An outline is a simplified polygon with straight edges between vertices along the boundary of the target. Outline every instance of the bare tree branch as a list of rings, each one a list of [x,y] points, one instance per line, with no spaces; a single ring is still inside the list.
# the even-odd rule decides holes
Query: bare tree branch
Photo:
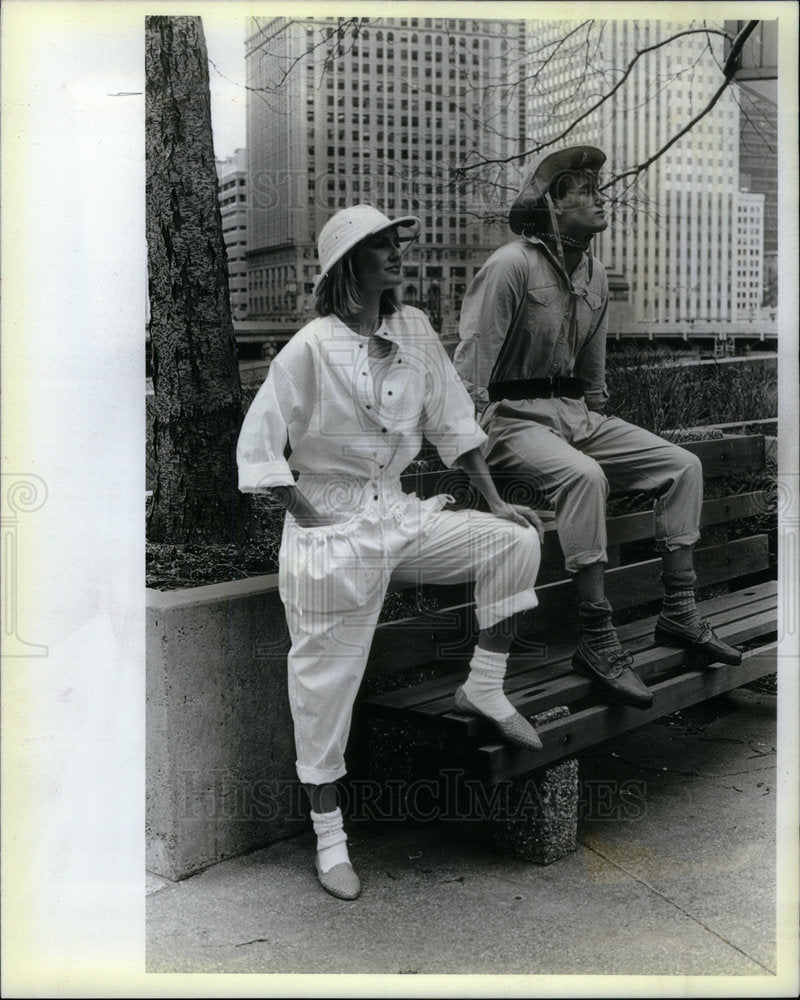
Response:
[[[329,26],[329,33],[317,41],[308,49],[293,59],[285,69],[281,77],[271,85],[263,87],[254,87],[234,81],[227,77],[211,59],[207,60],[220,77],[247,91],[262,96],[278,92],[298,64],[304,61],[309,51],[313,51],[327,45],[335,35],[337,43],[335,50],[330,50],[323,63],[323,76],[337,60],[348,53],[357,40],[367,19],[363,18],[340,18],[336,28]],[[273,41],[279,34],[300,21],[291,18],[273,34],[267,35],[260,24],[256,23],[257,33],[263,36],[265,43]],[[349,48],[344,47],[342,43],[349,31],[353,33]]]
[[[643,162],[617,175],[604,185],[604,189],[628,176],[633,175],[637,176],[648,169],[650,165],[658,159],[684,135],[688,133],[697,123],[711,111],[733,80],[738,63],[738,59],[745,41],[753,31],[760,21],[754,20],[748,22],[735,38],[723,68],[724,79],[720,86],[703,109],[672,137],[655,153]]]
[[[458,170],[465,173],[479,168],[489,163],[508,163],[520,161],[538,153],[562,141],[582,122],[612,98],[623,85],[630,75],[638,61],[647,54],[674,42],[683,37],[698,34],[716,34],[728,37],[725,32],[715,29],[703,28],[701,29],[689,29],[675,34],[666,39],[637,51],[629,62],[616,84],[599,98],[589,109],[570,122],[558,135],[547,141],[540,143],[520,153],[498,158],[486,157],[475,151],[480,158],[478,162],[461,166]],[[751,22],[754,26],[759,22]]]
[[[563,33],[508,54],[495,70],[488,70],[484,61],[479,72],[465,59],[447,20],[444,25],[451,42],[448,51],[451,74],[459,80],[459,94],[453,97],[435,93],[434,84],[401,77],[397,80],[402,92],[444,100],[449,113],[471,123],[477,139],[471,149],[462,151],[462,162],[455,166],[448,162],[437,168],[435,181],[442,191],[453,192],[469,177],[481,199],[485,219],[518,189],[518,182],[505,168],[560,143],[611,101],[616,114],[658,99],[678,78],[691,76],[709,55],[723,73],[723,83],[701,110],[656,152],[610,179],[602,188],[616,187],[607,197],[614,203],[637,209],[646,202],[646,192],[636,190],[639,177],[661,156],[712,110],[731,80],[738,55],[757,22],[752,20],[736,37],[723,67],[712,46],[714,36],[729,39],[730,35],[717,26],[692,24],[649,45],[637,30],[636,47],[623,66],[614,66],[599,58],[607,22],[591,19],[563,27]],[[379,27],[365,19],[341,18],[337,25],[318,26],[304,53],[273,69],[274,77],[267,86],[245,88],[269,103],[270,96],[277,95],[310,49],[328,48],[321,63],[323,76],[352,49],[366,26]],[[507,143],[520,150],[520,134],[513,129],[514,103],[520,100],[522,91],[550,99],[547,117],[550,123],[561,114],[563,126],[546,141],[521,140],[528,148],[506,156]],[[688,61],[648,79],[645,92],[628,107],[624,88],[635,70],[650,54],[698,34],[706,39],[702,49],[683,47]],[[570,60],[579,67],[574,89],[552,91],[552,70],[555,60]],[[264,55],[269,55],[276,37],[292,25],[309,25],[298,20],[287,20],[271,35],[255,20],[264,41]],[[511,113],[511,121],[503,121],[494,101],[491,114],[487,115],[481,95],[498,95]],[[390,172],[406,182],[411,175],[396,163]],[[579,89],[583,99],[583,107],[572,107]],[[504,146],[503,155],[493,155],[492,145],[498,153]]]

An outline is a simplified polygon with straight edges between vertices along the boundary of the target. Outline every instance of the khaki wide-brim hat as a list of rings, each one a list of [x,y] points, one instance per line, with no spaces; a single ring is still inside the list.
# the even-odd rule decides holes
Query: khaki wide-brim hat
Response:
[[[317,281],[321,280],[335,263],[364,239],[388,228],[419,226],[421,221],[415,216],[403,216],[392,220],[378,210],[366,204],[360,204],[337,211],[323,227],[317,241],[320,270]],[[402,241],[413,239],[416,234],[400,235]]]
[[[599,171],[606,159],[606,155],[599,147],[580,145],[545,154],[537,159],[525,184],[513,203],[509,212],[508,222],[511,229],[517,235],[521,234],[525,226],[533,220],[533,212],[542,200],[553,180],[561,174],[574,171]]]

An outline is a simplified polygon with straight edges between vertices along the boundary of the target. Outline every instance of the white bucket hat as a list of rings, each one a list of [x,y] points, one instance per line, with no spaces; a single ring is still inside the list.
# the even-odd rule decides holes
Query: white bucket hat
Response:
[[[397,226],[406,227],[420,224],[420,220],[414,216],[405,216],[392,220],[378,210],[366,204],[360,204],[337,211],[323,227],[317,241],[320,270],[317,280],[318,283],[329,271],[331,267],[362,240],[385,229]],[[400,236],[401,241],[407,241],[415,238],[415,233],[407,236]]]

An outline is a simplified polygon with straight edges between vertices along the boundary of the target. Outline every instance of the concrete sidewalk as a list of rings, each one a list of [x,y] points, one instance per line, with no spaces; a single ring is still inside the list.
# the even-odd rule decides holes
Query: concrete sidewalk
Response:
[[[148,877],[147,970],[151,972],[588,975],[765,976],[764,996],[776,971],[775,862],[776,697],[742,689],[610,741],[581,756],[582,808],[577,852],[548,867],[540,867],[499,855],[478,823],[357,823],[349,826],[351,857],[363,883],[362,897],[353,903],[336,900],[320,890],[312,869],[312,832],[226,862],[177,884]]]

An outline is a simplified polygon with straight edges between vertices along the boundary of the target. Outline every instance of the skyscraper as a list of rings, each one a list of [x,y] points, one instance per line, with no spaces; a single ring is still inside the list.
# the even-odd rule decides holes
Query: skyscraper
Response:
[[[760,227],[754,216],[764,211],[761,201],[739,191],[740,111],[732,89],[721,95],[714,107],[643,172],[615,188],[609,229],[596,240],[595,251],[610,270],[622,274],[629,281],[634,331],[657,335],[675,334],[713,325],[722,334],[752,309],[751,264]],[[528,136],[538,141],[552,139],[619,83],[619,89],[571,130],[565,141],[599,144],[608,154],[607,175],[629,169],[664,147],[709,102],[722,82],[723,40],[719,35],[702,30],[702,25],[630,20],[587,24],[577,32],[573,44],[553,52],[546,83],[528,96]],[[565,35],[565,22],[536,23],[537,38],[554,43]],[[738,246],[739,228],[747,228],[747,252]],[[574,48],[584,32],[586,59]],[[664,44],[671,34],[684,33],[677,42]],[[635,52],[650,49],[631,64]]]
[[[509,20],[390,18],[342,22],[333,18],[254,18],[246,47],[248,82],[248,144],[251,203],[248,261],[249,316],[296,323],[310,314],[314,279],[316,235],[336,208],[366,201],[390,215],[412,212],[422,218],[421,242],[409,252],[405,268],[404,300],[424,306],[445,335],[454,335],[463,290],[491,251],[508,236],[503,213],[511,193],[505,167],[496,168],[489,184],[457,178],[453,169],[473,150],[502,158],[515,153],[523,127],[524,103],[516,83],[524,34],[524,22]],[[486,223],[485,216],[494,210],[495,221]]]
[[[763,193],[740,191],[737,201],[738,210],[735,242],[737,250],[737,320],[755,319],[763,301],[764,281],[764,207],[765,197]]]
[[[777,104],[769,95],[760,92],[746,82],[737,87],[737,95],[740,107],[740,187],[745,191],[762,194],[764,201],[763,241],[764,269],[762,295],[762,306],[777,307],[777,258],[778,244],[777,151],[778,147]]]
[[[248,215],[246,150],[237,149],[231,157],[215,161],[219,186],[219,202],[222,219],[223,236],[227,250],[231,311],[234,322],[247,318],[247,285],[246,262]]]

